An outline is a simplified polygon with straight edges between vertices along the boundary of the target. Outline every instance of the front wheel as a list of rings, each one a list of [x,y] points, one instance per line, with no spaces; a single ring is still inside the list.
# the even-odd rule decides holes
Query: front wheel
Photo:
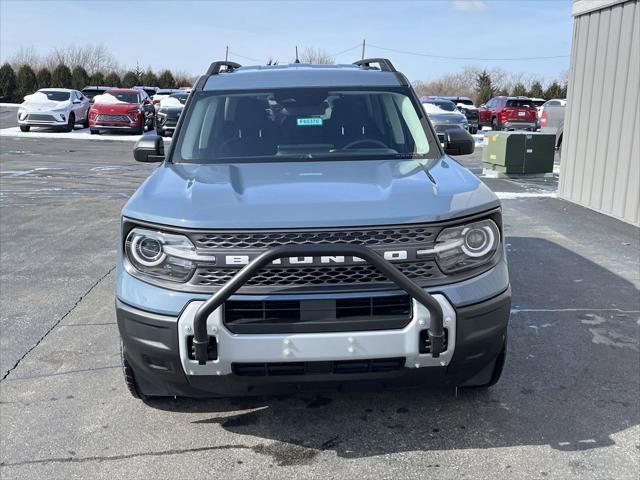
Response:
[[[139,399],[144,399],[145,397],[138,389],[133,370],[131,366],[126,358],[124,347],[121,342],[120,348],[120,352],[122,368],[125,383],[129,391],[134,398]]]
[[[20,125],[20,128],[21,132],[29,132],[30,130],[30,126],[28,125]]]
[[[64,128],[64,131],[67,132],[72,132],[74,128],[75,122],[75,117],[74,113],[70,113],[67,124]]]

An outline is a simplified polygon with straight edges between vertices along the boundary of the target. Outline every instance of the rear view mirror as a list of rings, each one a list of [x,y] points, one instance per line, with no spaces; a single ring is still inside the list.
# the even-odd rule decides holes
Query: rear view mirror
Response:
[[[444,139],[444,150],[447,155],[465,155],[473,153],[475,148],[475,139],[465,130],[456,128],[447,130],[443,133]]]
[[[134,157],[136,161],[148,163],[159,162],[164,161],[164,143],[162,137],[155,135],[149,135],[139,139],[134,148]]]

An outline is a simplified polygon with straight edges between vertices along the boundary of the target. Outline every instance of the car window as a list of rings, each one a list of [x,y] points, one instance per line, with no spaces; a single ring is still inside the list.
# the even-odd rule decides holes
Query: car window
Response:
[[[124,92],[112,91],[107,91],[106,93],[111,96],[116,98],[118,101],[128,103],[140,103],[140,97],[139,93]]]
[[[508,99],[506,102],[506,107],[529,107],[536,106],[528,99]]]
[[[185,104],[188,97],[188,94],[186,93],[175,93],[170,95],[170,98],[175,98],[183,105]]]
[[[44,95],[46,95],[47,99],[51,101],[65,101],[70,99],[70,94],[69,92],[61,91],[41,91],[43,90],[37,92],[40,93]]]
[[[206,163],[269,157],[276,159],[346,158],[434,158],[438,151],[435,141],[423,122],[424,115],[412,100],[409,89],[373,90],[306,88],[292,88],[269,91],[233,93],[198,92],[194,97],[177,140],[173,162]]]
[[[429,100],[427,101],[422,102],[424,103],[434,105],[440,109],[443,110],[452,112],[456,110],[456,107],[454,103],[448,100]]]

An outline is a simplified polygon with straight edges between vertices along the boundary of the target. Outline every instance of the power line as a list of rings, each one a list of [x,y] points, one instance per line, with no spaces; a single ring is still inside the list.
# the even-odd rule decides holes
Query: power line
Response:
[[[339,52],[338,53],[330,54],[331,57],[335,57],[343,54],[356,49],[360,47],[361,46],[360,42],[359,44]]]
[[[528,57],[495,58],[467,57],[462,57],[448,56],[429,54],[396,49],[388,48],[368,43],[368,46],[382,50],[398,53],[411,55],[432,58],[455,60],[482,61],[506,61],[529,60],[541,60],[545,59],[568,58],[569,55],[546,56]]]
[[[237,53],[230,50],[229,49],[228,53],[237,57],[239,57],[243,59],[255,62],[261,62],[261,60],[260,60],[242,55]]]

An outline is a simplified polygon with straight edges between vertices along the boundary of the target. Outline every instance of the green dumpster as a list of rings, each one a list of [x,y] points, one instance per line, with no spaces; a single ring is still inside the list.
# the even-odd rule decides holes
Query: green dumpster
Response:
[[[485,132],[484,140],[483,157],[484,168],[506,174],[541,174],[553,172],[553,168],[555,149],[555,135],[532,132],[492,132]]]

